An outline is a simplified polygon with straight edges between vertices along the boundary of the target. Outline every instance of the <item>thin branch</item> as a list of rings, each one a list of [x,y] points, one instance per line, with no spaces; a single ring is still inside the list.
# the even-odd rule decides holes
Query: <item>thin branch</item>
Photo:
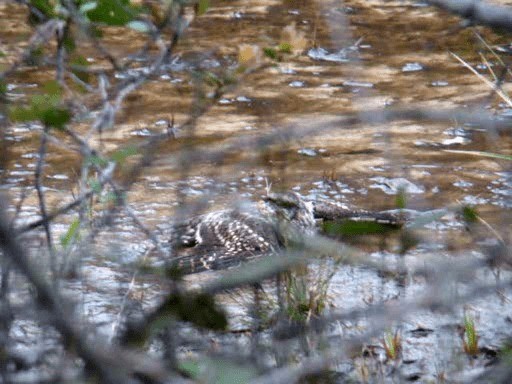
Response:
[[[506,93],[502,89],[499,83],[494,83],[489,80],[479,73],[469,64],[453,52],[450,52],[450,54],[467,68],[479,79],[490,88],[500,96],[502,100],[506,102],[508,106],[512,106],[512,101]]]
[[[53,212],[48,214],[44,217],[40,219],[16,229],[16,234],[19,235],[34,229],[42,225],[43,226],[52,221],[59,216],[60,216],[79,206],[83,201],[89,198],[95,194],[95,191],[92,189],[88,189],[78,197],[78,198]],[[115,163],[110,163],[99,178],[98,181],[99,185],[102,186],[112,177],[115,167]]]
[[[50,223],[48,217],[46,208],[45,199],[42,187],[42,174],[45,161],[46,150],[47,142],[47,137],[48,127],[45,126],[44,130],[41,134],[40,145],[38,153],[38,159],[35,171],[35,186],[37,193],[39,202],[40,212],[42,217],[47,243],[48,248],[51,254],[53,251],[53,243],[51,234]]]

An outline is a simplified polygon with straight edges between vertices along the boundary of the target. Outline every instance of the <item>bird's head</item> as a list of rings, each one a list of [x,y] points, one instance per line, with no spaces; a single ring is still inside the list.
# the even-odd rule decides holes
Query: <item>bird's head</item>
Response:
[[[312,202],[304,200],[298,193],[292,192],[288,192],[284,193],[269,193],[263,198],[269,210],[273,212],[279,220],[292,225],[298,229],[304,231],[313,231],[315,226],[314,209]]]

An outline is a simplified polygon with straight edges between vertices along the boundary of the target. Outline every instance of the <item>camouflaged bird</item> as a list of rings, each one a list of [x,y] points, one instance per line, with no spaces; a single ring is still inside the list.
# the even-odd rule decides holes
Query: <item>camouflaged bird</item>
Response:
[[[294,191],[285,193],[270,193],[263,197],[263,201],[245,208],[220,210],[194,217],[183,223],[174,225],[171,237],[171,244],[176,256],[172,261],[185,273],[191,273],[229,268],[261,256],[277,254],[291,242],[300,243],[304,235],[313,235],[316,231],[316,219],[361,221],[374,222],[385,225],[400,226],[404,223],[401,218],[394,214],[359,210],[350,210],[328,203],[307,201]]]
[[[303,200],[296,192],[287,193],[270,193],[264,197],[262,202],[244,208],[216,211],[192,218],[184,223],[174,226],[171,244],[177,256],[174,260],[179,268],[186,273],[190,273],[229,268],[261,256],[275,254],[285,247],[292,237],[298,238],[305,233],[314,233],[315,229],[314,207],[313,203]]]

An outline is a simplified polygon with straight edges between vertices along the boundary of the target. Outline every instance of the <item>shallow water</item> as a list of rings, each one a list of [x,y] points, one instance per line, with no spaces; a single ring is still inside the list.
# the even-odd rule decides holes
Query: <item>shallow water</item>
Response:
[[[177,126],[186,120],[193,101],[194,85],[189,74],[192,67],[218,72],[237,63],[238,45],[278,46],[282,29],[294,23],[307,39],[307,47],[301,54],[284,56],[282,60],[246,76],[234,90],[224,95],[198,122],[193,133],[196,153],[227,148],[222,159],[196,161],[183,171],[183,154],[179,149],[190,133],[178,129],[176,140],[161,144],[153,165],[143,173],[128,194],[128,203],[140,220],[151,229],[167,228],[179,204],[201,202],[201,212],[244,199],[257,200],[271,183],[274,190],[294,190],[309,198],[329,200],[346,206],[377,210],[394,209],[396,192],[405,187],[408,208],[415,211],[443,208],[458,202],[475,206],[483,219],[506,240],[510,240],[511,177],[507,161],[444,151],[458,149],[509,154],[512,142],[507,135],[486,134],[477,127],[460,125],[455,121],[445,124],[417,121],[367,122],[352,126],[319,131],[265,148],[241,148],[236,145],[236,140],[326,124],[340,115],[390,106],[420,106],[434,108],[484,106],[506,116],[510,111],[472,74],[447,53],[452,50],[473,65],[481,64],[477,52],[483,48],[471,29],[457,27],[460,20],[418,3],[396,1],[292,2],[258,1],[221,1],[192,23],[168,72],[144,85],[127,99],[114,129],[103,133],[99,147],[110,152],[166,130],[165,119],[174,118]],[[143,258],[152,244],[130,219],[121,217],[112,229],[95,237],[95,252],[80,262],[81,283],[70,282],[66,289],[80,300],[84,316],[99,327],[99,332],[111,335],[132,276],[130,265]],[[460,356],[461,343],[455,328],[462,323],[463,306],[457,306],[455,314],[426,311],[410,314],[401,326],[404,343],[404,360],[413,361],[407,370],[419,374],[420,380],[434,379],[437,371],[455,372],[454,356]],[[424,280],[412,278],[403,285],[364,267],[339,267],[330,284],[330,300],[335,310],[348,311],[377,303],[413,298],[428,286]],[[14,203],[26,193],[16,224],[31,222],[38,217],[37,197],[32,185],[41,125],[34,124],[10,125],[7,135],[11,159],[2,173],[2,186]],[[450,215],[422,230],[420,245],[406,255],[405,262],[414,264],[434,254],[455,263],[467,254],[481,256],[479,246],[457,217]],[[507,336],[512,312],[508,290],[500,294],[490,294],[465,303],[465,308],[475,315],[482,345],[496,349]],[[80,160],[74,152],[51,145],[44,180],[47,203],[51,209],[73,200],[74,186],[80,172]],[[23,13],[13,4],[1,4],[1,30],[12,32],[4,34],[6,61],[21,49],[16,45],[31,32],[23,26]],[[129,295],[145,309],[154,305],[166,284],[160,278],[137,277]],[[28,68],[8,84],[10,100],[26,99],[46,77]],[[246,301],[224,297],[225,303],[233,314],[232,328],[246,327]],[[392,241],[387,251],[365,246],[377,258],[397,259],[398,250]],[[67,215],[52,226],[55,239],[65,232],[74,215]],[[490,45],[507,42],[502,38],[481,28],[477,29]],[[347,326],[345,332],[360,332],[369,326],[363,321]],[[490,270],[480,273],[476,281],[491,283],[495,279]],[[29,237],[34,248],[43,243],[42,234]],[[494,238],[489,232],[477,234],[481,244]],[[108,36],[110,45],[126,38],[113,33]],[[418,327],[433,330],[422,337],[413,333]],[[130,37],[134,49],[142,42],[135,33]],[[86,122],[75,125],[78,132],[87,132]],[[26,325],[19,323],[13,332],[20,332]],[[464,289],[464,283],[453,283],[455,289]],[[478,69],[487,75],[485,66]]]

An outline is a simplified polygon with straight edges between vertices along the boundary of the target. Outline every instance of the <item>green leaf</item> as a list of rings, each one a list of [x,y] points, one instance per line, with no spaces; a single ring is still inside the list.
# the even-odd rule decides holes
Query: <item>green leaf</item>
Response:
[[[68,53],[74,52],[76,48],[76,45],[75,40],[71,32],[69,30],[66,34],[66,35],[63,42],[64,47]]]
[[[116,162],[119,163],[123,163],[128,157],[136,155],[139,153],[137,147],[135,146],[129,146],[125,148],[123,148],[115,152],[111,155],[111,160]]]
[[[101,193],[102,187],[101,183],[96,179],[89,179],[88,184],[92,191],[97,194]]]
[[[60,129],[71,120],[71,114],[68,109],[60,105],[60,101],[62,89],[56,81],[50,81],[43,85],[44,94],[34,95],[31,99],[29,107],[16,107],[10,110],[10,118],[14,121],[24,121],[39,120],[46,126]]]
[[[6,95],[7,91],[7,84],[4,79],[0,79],[0,97]]]
[[[462,214],[463,218],[466,223],[473,223],[478,221],[479,216],[475,208],[468,206],[464,206],[462,209]]]
[[[81,71],[80,69],[71,69],[73,74],[79,78],[81,80],[87,83],[89,83],[90,79],[90,75],[89,73],[85,71]],[[69,62],[72,64],[78,66],[87,67],[90,65],[86,58],[80,55],[75,57]]]
[[[59,97],[60,98],[62,94],[62,88],[59,83],[55,80],[51,80],[49,81],[44,83],[42,88],[44,92],[50,95]]]
[[[80,226],[80,222],[79,218],[76,218],[71,224],[65,234],[61,236],[60,240],[62,247],[66,248],[71,244],[72,240],[76,239],[78,236],[78,230]]]
[[[45,126],[52,127],[57,129],[61,129],[70,121],[71,117],[71,113],[65,108],[60,108],[54,107],[56,108],[51,108],[47,109],[40,114],[40,119]]]
[[[98,156],[91,156],[87,158],[87,162],[92,165],[94,165],[102,168],[107,166],[108,165],[108,161]]]
[[[210,6],[210,4],[209,0],[198,0],[197,7],[197,13],[199,16],[204,14],[205,13],[206,13]]]
[[[116,26],[121,26],[131,21],[136,17],[138,13],[135,8],[131,6],[129,0],[98,0],[95,8],[86,12],[86,14],[90,21],[103,23],[107,25]]]
[[[57,106],[61,97],[57,95],[45,94],[40,95],[36,95],[32,96],[30,103],[30,107],[33,109],[35,114],[41,114],[45,110],[49,108]]]
[[[280,52],[287,53],[292,53],[292,45],[289,43],[281,43],[278,47],[278,49]]]
[[[53,3],[49,0],[30,0],[30,5],[37,9],[40,12],[45,16],[50,19],[55,17],[56,15],[54,9]],[[36,20],[35,17],[30,19],[31,22],[35,22],[37,19]]]
[[[115,202],[124,198],[123,194],[118,193],[111,191],[110,191],[100,197],[102,198],[99,200],[103,203],[106,203]]]
[[[203,75],[204,82],[209,85],[212,86],[219,87],[223,86],[223,82],[222,79],[215,74],[211,72],[205,72]]]
[[[404,209],[406,207],[407,203],[407,199],[406,192],[404,188],[399,188],[398,192],[395,198],[395,203],[396,207],[400,209]]]
[[[278,57],[277,51],[273,48],[267,47],[263,49],[263,51],[265,55],[266,56],[273,60],[276,60]]]
[[[9,118],[14,122],[21,122],[37,120],[37,118],[32,108],[18,107],[12,107],[9,112]]]
[[[150,31],[150,27],[148,23],[142,21],[136,20],[135,20],[127,23],[126,26],[138,32],[144,33],[148,33]]]

